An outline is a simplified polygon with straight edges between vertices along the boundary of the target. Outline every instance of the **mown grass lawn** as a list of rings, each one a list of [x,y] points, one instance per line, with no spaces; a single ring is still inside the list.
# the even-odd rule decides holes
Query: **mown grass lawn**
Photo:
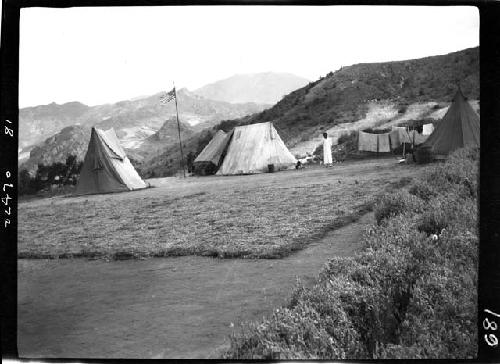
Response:
[[[368,208],[379,194],[392,189],[400,181],[405,182],[418,173],[421,167],[397,165],[394,158],[340,164],[330,169],[311,168],[303,170],[248,176],[192,178],[152,181],[159,187],[127,193],[43,199],[19,204],[18,257],[23,258],[101,257],[114,259],[182,255],[205,255],[223,257],[264,258],[279,258],[301,248],[330,230],[354,220]]]

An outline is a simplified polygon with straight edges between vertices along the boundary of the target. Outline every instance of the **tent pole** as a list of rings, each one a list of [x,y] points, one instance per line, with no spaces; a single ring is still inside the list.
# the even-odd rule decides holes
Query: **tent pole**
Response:
[[[183,176],[185,179],[186,175],[185,176],[184,158],[182,144],[181,138],[180,125],[178,111],[177,100],[177,96],[175,86],[175,82],[174,84],[175,101],[176,109],[176,113],[178,130],[179,140],[181,156],[181,165],[183,172]]]

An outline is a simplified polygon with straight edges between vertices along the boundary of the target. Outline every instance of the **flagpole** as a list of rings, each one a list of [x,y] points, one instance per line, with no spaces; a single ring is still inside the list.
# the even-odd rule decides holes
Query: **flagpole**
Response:
[[[185,178],[184,158],[182,145],[181,136],[180,125],[178,111],[177,100],[177,96],[176,92],[175,83],[174,84],[174,91],[175,99],[176,111],[178,130],[179,140],[181,156],[181,165],[183,172],[183,177]]]

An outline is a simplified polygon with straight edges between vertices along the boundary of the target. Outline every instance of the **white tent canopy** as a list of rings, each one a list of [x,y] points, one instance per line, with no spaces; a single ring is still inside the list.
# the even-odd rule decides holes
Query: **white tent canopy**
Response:
[[[290,152],[282,140],[271,122],[267,122],[241,126],[237,127],[233,130],[231,140],[222,164],[216,174],[221,175],[261,173],[268,171],[268,166],[272,164],[275,170],[288,169],[296,164],[296,159]]]

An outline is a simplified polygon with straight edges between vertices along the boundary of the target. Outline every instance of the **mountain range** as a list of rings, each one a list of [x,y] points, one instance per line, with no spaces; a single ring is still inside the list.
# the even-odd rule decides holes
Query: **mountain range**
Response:
[[[60,105],[55,103],[20,109],[19,116],[20,123],[19,150],[20,163],[23,163],[22,167],[33,171],[39,163],[45,163],[64,162],[67,154],[76,151],[86,148],[89,138],[82,138],[82,133],[89,135],[92,126],[104,129],[114,128],[123,146],[128,149],[136,149],[144,143],[147,138],[153,135],[161,129],[165,122],[176,131],[178,124],[173,125],[170,119],[176,115],[175,103],[171,102],[166,105],[161,105],[159,101],[162,92],[148,97],[97,106],[88,106],[78,102],[73,102]],[[179,111],[179,118],[183,127],[193,131],[200,130],[214,125],[221,120],[231,118],[237,118],[260,111],[270,105],[251,103],[233,104],[221,101],[210,100],[190,92],[186,89],[182,89],[177,92]]]
[[[94,126],[105,128],[125,129],[129,127],[147,127],[158,130],[166,119],[175,115],[175,106],[173,102],[162,106],[159,101],[161,93],[133,100],[122,101],[112,104],[93,106],[88,106],[78,102],[72,102],[59,105],[55,103],[20,109],[19,113],[20,127],[20,148],[39,143],[48,137],[58,132],[63,128],[71,125]],[[181,120],[191,125],[215,122],[223,118],[237,118],[263,109],[269,105],[258,105],[254,103],[232,104],[225,102],[210,100],[190,92],[186,89],[182,89],[177,92],[179,103],[179,112]]]
[[[274,104],[280,100],[284,96],[292,91],[304,86],[310,81],[306,79],[289,73],[285,73],[265,72],[267,73],[240,74],[206,85],[193,91],[195,93],[209,99],[223,101],[231,103],[236,103],[253,102],[265,104]]]

